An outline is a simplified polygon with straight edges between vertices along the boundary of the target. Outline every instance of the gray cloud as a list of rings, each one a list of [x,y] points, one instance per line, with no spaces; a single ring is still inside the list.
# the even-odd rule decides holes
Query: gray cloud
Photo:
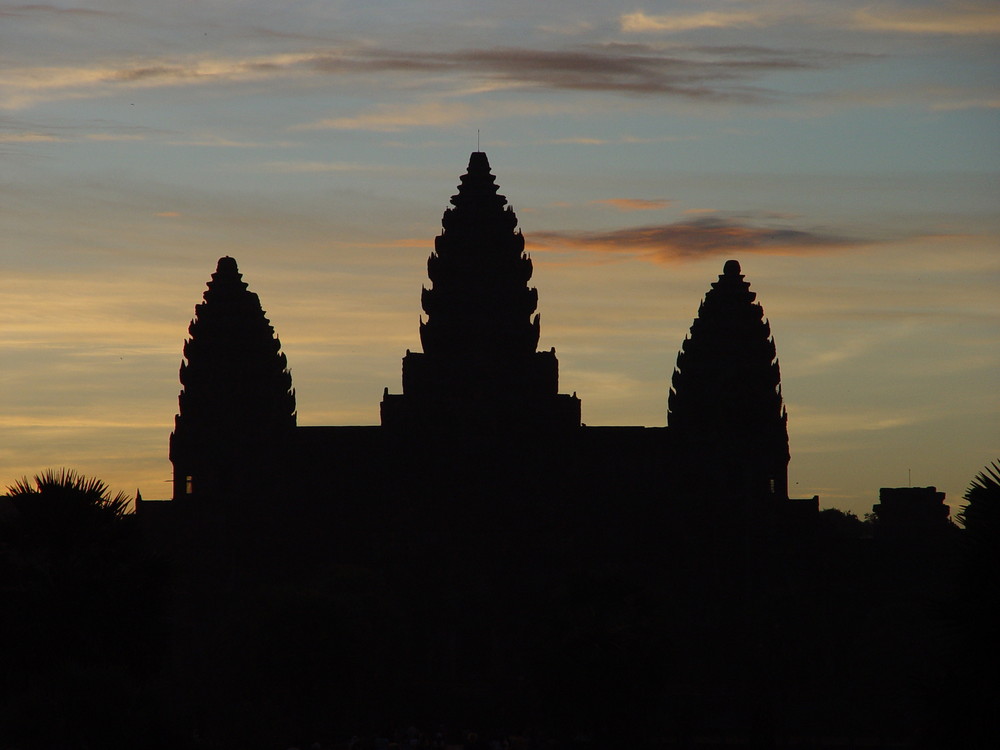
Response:
[[[142,63],[91,67],[71,66],[14,69],[0,85],[7,90],[6,108],[16,108],[39,101],[78,95],[85,90],[106,94],[109,86],[122,85],[140,87],[197,85],[315,75],[355,76],[384,73],[476,79],[487,87],[604,92],[642,96],[668,96],[709,101],[750,103],[776,99],[779,95],[758,83],[769,72],[811,70],[841,65],[859,56],[808,51],[784,51],[760,47],[662,47],[638,44],[609,44],[560,49],[534,49],[517,47],[431,52],[357,46],[248,57],[192,57],[168,60],[145,59]]]
[[[562,50],[551,50],[505,47],[434,53],[365,49],[344,54],[318,55],[306,63],[320,71],[332,73],[398,71],[455,73],[476,75],[499,81],[546,88],[618,92],[642,95],[665,95],[726,100],[755,101],[767,98],[767,92],[746,86],[743,82],[772,71],[814,69],[840,64],[856,56],[802,51],[787,52],[761,47],[677,47],[667,51],[643,44],[611,44]]]
[[[532,250],[579,250],[637,255],[656,262],[670,263],[708,256],[739,252],[782,255],[801,254],[862,246],[875,241],[867,238],[852,237],[818,229],[802,229],[785,226],[763,224],[715,215],[671,223],[631,227],[603,232],[578,232],[538,231],[525,235]]]
[[[141,81],[145,79],[153,79],[167,77],[180,78],[194,75],[194,71],[178,66],[166,66],[161,65],[139,68],[135,68],[119,71],[115,73],[114,78],[116,80],[131,82]]]

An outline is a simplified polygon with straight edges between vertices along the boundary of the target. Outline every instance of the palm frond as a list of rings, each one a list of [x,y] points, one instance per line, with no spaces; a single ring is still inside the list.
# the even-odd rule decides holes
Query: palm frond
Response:
[[[964,494],[964,499],[968,502],[956,515],[956,519],[966,528],[987,524],[995,524],[1000,513],[1000,460],[991,463],[975,476]]]
[[[62,468],[58,470],[48,469],[36,475],[30,480],[25,476],[6,488],[8,496],[15,499],[34,496],[61,497],[74,504],[90,505],[117,517],[127,513],[132,498],[122,491],[112,497],[109,487],[103,480],[81,474],[72,469]]]

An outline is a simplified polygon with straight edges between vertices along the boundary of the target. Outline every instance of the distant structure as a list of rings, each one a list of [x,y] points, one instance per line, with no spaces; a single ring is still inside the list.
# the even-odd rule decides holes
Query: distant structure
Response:
[[[560,394],[555,350],[537,351],[540,329],[536,289],[528,286],[533,271],[515,215],[497,186],[485,153],[473,152],[427,264],[431,287],[422,291],[421,352],[407,351],[402,362],[402,394],[383,394],[380,427],[296,427],[295,397],[285,357],[256,295],[248,290],[233,258],[221,258],[190,326],[180,373],[183,389],[170,449],[174,470],[174,500],[286,493],[317,495],[330,491],[316,466],[334,470],[341,491],[373,498],[406,495],[421,503],[445,477],[470,497],[531,497],[543,504],[558,495],[589,503],[626,494],[661,503],[672,497],[760,501],[779,511],[787,501],[788,436],[775,345],[761,307],[733,259],[706,295],[678,357],[670,391],[668,427],[583,427],[577,395]]]
[[[876,532],[879,537],[886,539],[913,539],[920,540],[949,533],[953,529],[949,519],[950,509],[945,502],[946,493],[938,491],[935,486],[923,487],[885,488],[879,489],[879,502],[872,507],[876,522]]]

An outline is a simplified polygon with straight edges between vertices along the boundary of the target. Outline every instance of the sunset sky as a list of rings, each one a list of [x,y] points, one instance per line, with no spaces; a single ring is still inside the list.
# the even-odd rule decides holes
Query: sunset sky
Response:
[[[480,138],[501,189],[514,207],[534,261],[544,349],[557,348],[562,393],[578,392],[587,425],[664,425],[669,374],[700,300],[728,258],[737,258],[773,326],[789,414],[791,494],[821,497],[821,506],[869,512],[881,486],[938,485],[955,507],[973,475],[1000,455],[1000,9],[995,1],[694,0],[624,4],[616,0],[353,2],[72,0],[60,4],[0,2],[0,490],[24,475],[64,465],[150,499],[170,496],[167,442],[177,405],[178,369],[187,325],[219,256],[233,255],[281,338],[297,392],[299,425],[377,424],[382,389],[399,392],[401,355],[419,346],[420,289],[443,211]]]

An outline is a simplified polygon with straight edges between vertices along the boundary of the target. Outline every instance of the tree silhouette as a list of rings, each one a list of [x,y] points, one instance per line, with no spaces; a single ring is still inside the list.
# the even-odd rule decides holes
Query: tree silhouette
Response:
[[[39,524],[75,524],[91,522],[107,522],[125,515],[128,511],[131,499],[125,492],[119,492],[112,496],[108,484],[97,478],[87,477],[70,469],[63,468],[57,472],[51,469],[34,476],[32,480],[23,477],[7,488],[8,495],[24,522]]]
[[[139,726],[149,723],[143,689],[155,675],[162,648],[162,567],[144,551],[130,506],[131,498],[124,493],[113,494],[103,481],[61,468],[18,480],[0,500],[0,581],[3,589],[4,615],[0,620],[0,641],[7,645],[0,670],[0,735],[17,747],[50,747],[83,742],[114,743]]]
[[[995,538],[1000,520],[1000,459],[983,469],[971,482],[964,495],[967,504],[956,514],[956,519],[965,527],[966,531],[976,536],[989,536]]]
[[[859,519],[857,515],[851,511],[844,511],[834,508],[828,508],[819,511],[817,515],[817,529],[821,537],[840,540],[853,539],[858,539],[871,536],[873,514],[865,514],[865,520]]]
[[[1000,671],[1000,640],[996,637],[1000,629],[1000,461],[994,461],[975,476],[964,494],[967,503],[954,517],[965,527],[959,534],[951,567],[952,589],[941,608],[939,649],[944,655],[938,678],[933,681],[929,704],[937,709],[929,714],[929,734],[941,747],[994,748],[1000,743],[1000,733],[995,718],[997,675]]]

